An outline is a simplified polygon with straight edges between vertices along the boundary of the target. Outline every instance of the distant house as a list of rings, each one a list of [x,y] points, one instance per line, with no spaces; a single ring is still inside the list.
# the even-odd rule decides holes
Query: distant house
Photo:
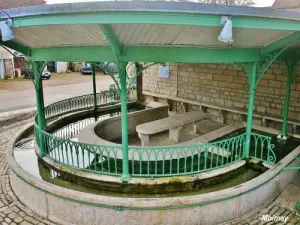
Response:
[[[300,1],[298,0],[276,0],[274,4],[273,3],[273,8],[280,9],[282,9],[292,11],[300,12]]]
[[[16,8],[30,6],[43,5],[47,3],[43,0],[1,0],[0,3],[0,10],[8,9],[12,8]]]
[[[11,53],[10,53],[5,49],[1,47],[0,48],[0,79],[3,79],[5,75],[9,77],[13,77],[16,75],[20,74],[20,70],[19,70],[23,63],[20,62],[24,59],[21,57],[14,58]],[[0,0],[0,10],[4,10],[6,9],[23,7],[30,6],[43,5],[47,3],[43,0]],[[11,50],[11,52],[16,52],[13,50]]]
[[[48,67],[44,68],[50,72],[55,73],[65,73],[68,69],[68,62],[49,62],[48,61],[47,66]]]
[[[0,79],[4,79],[5,75],[9,77],[13,77],[14,75],[14,62],[13,58],[14,58],[7,50],[2,47],[0,47]]]

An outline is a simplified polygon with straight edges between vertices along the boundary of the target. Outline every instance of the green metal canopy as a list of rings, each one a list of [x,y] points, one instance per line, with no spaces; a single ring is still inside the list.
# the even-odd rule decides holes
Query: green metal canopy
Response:
[[[46,132],[45,108],[43,99],[42,72],[45,65],[44,61],[92,61],[93,75],[94,110],[97,108],[95,73],[95,62],[104,61],[113,61],[117,63],[118,74],[111,74],[117,86],[120,95],[122,127],[122,175],[121,180],[126,182],[130,180],[129,166],[128,125],[127,111],[128,86],[146,67],[137,66],[134,76],[130,77],[127,70],[128,62],[176,62],[199,63],[218,63],[231,62],[241,64],[248,77],[249,87],[249,97],[246,132],[243,136],[243,158],[250,158],[250,142],[253,135],[252,126],[255,91],[260,80],[273,62],[281,56],[286,61],[288,73],[282,132],[279,137],[287,139],[287,130],[288,110],[292,77],[297,60],[300,56],[300,14],[294,12],[282,11],[269,8],[261,8],[241,7],[179,2],[120,2],[101,2],[48,5],[7,10],[7,14],[13,19],[13,30],[15,37],[12,41],[0,43],[27,55],[32,63],[35,78],[34,82],[37,100],[36,139],[39,145],[41,157],[47,155],[47,138],[52,136]],[[223,16],[231,17],[234,42],[230,44],[220,43],[218,37],[223,28],[220,21]],[[268,148],[268,153],[273,149],[269,141]],[[261,140],[271,140],[260,135]],[[240,140],[236,136],[233,141]],[[272,161],[269,154],[267,160]]]
[[[251,62],[258,61],[265,55],[278,50],[292,43],[293,48],[300,47],[300,42],[295,41],[300,37],[300,14],[292,12],[282,11],[269,8],[257,8],[228,6],[181,2],[120,2],[102,2],[80,3],[38,6],[7,10],[8,15],[13,18],[13,31],[16,37],[13,41],[1,43],[30,56],[32,60],[55,61],[116,61],[115,51],[109,46],[114,45],[119,53],[122,52],[123,61],[174,62],[214,62],[218,63],[227,62]],[[220,23],[222,16],[232,16],[234,42],[230,44],[221,43],[217,38],[223,27]]]

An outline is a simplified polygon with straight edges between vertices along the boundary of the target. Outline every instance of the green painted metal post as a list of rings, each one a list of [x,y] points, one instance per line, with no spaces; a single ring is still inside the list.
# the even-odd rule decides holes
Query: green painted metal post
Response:
[[[246,135],[246,139],[244,151],[244,156],[249,159],[250,147],[251,135],[252,127],[253,115],[254,99],[256,87],[256,80],[258,63],[256,62],[252,64],[252,70],[247,73],[249,82],[249,96],[248,109],[247,122]]]
[[[43,136],[43,132],[42,132],[45,128],[46,124],[45,117],[44,105],[43,92],[42,79],[41,75],[42,71],[40,71],[39,64],[39,62],[33,62],[34,75],[35,79],[35,88],[36,96],[37,110],[38,120],[39,134],[39,138],[40,142],[39,145],[40,151],[40,155],[43,156],[46,154],[45,149],[45,145]]]
[[[286,62],[287,68],[287,76],[286,87],[285,102],[284,109],[283,122],[282,127],[281,138],[286,139],[287,139],[287,125],[289,109],[290,97],[291,89],[292,77],[294,68],[294,64],[290,61],[288,61]]]
[[[118,62],[118,68],[120,80],[120,85],[121,91],[120,95],[121,101],[121,118],[122,126],[121,124],[122,134],[122,165],[123,171],[121,179],[122,181],[127,182],[130,180],[129,170],[128,151],[128,128],[127,107],[127,103],[128,97],[127,84],[126,67],[126,63],[122,62]]]
[[[97,101],[96,86],[96,76],[95,65],[93,62],[91,65],[92,69],[93,85],[93,94],[94,110],[98,109],[97,108]]]
[[[142,67],[140,63],[136,62],[135,61],[136,73],[139,75],[136,78],[136,98],[139,102],[143,102],[145,101],[145,97],[143,96],[142,89],[142,81],[143,77],[142,72]]]

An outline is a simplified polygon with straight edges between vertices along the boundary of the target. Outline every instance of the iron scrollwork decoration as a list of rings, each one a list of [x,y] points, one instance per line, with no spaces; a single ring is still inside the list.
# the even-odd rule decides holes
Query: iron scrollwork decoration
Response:
[[[136,82],[137,77],[142,74],[145,70],[149,69],[150,67],[154,65],[159,64],[166,65],[163,63],[156,63],[158,62],[153,63],[149,63],[145,62],[145,63],[132,62],[127,64],[126,69],[127,78],[126,80],[127,85],[127,89],[134,88],[135,88],[134,82]],[[94,65],[107,74],[112,78],[119,92],[121,90],[120,83],[120,78],[118,74],[118,68],[115,62],[110,62],[106,63],[94,63]]]
[[[141,75],[143,72],[144,71],[157,64],[163,64],[161,65],[165,66],[165,63],[159,63],[157,62],[153,63],[143,62],[145,63],[141,63],[133,62],[135,63],[131,63],[127,64],[126,70],[127,74],[127,86],[128,88],[132,88],[134,86],[133,83],[136,82],[137,77]]]
[[[274,153],[274,149],[275,145],[273,144],[269,144],[268,151],[269,156],[268,157],[267,161],[274,164],[276,163],[276,154]]]

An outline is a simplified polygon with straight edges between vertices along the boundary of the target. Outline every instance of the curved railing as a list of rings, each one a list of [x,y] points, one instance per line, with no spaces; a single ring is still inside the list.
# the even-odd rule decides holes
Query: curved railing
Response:
[[[87,94],[89,95],[84,95],[71,98],[62,100],[49,105],[45,108],[45,116],[46,120],[66,114],[78,111],[90,109],[94,107],[94,98],[93,94]],[[96,94],[97,104],[98,107],[103,105],[108,104],[118,103],[120,99],[119,92],[116,90],[110,90],[106,91],[103,91],[99,93]],[[136,100],[136,89],[131,87],[128,91],[128,101],[132,101]]]
[[[129,171],[132,176],[153,177],[175,176],[182,175],[193,174],[211,170],[229,165],[237,161],[245,158],[245,149],[246,133],[237,136],[209,143],[183,146],[153,147],[129,147]],[[41,131],[45,146],[46,155],[56,161],[80,169],[102,174],[115,175],[120,176],[122,173],[122,149],[118,146],[101,146],[82,143],[70,140],[70,136],[58,133],[50,133]],[[93,97],[86,95],[57,102],[46,107],[47,114],[46,119],[57,117],[79,110],[91,109],[93,106]],[[271,137],[255,133],[251,133],[251,144],[250,157],[255,158],[270,163],[276,163],[276,158],[271,141]],[[103,92],[96,95],[103,101],[99,101],[99,107],[108,103],[117,103],[118,99],[114,97],[110,98],[108,92]],[[35,133],[37,144],[39,144],[39,128],[35,124]],[[79,132],[83,127],[79,126],[75,132]],[[84,123],[90,123],[93,121],[84,121]],[[134,100],[132,97],[128,100]]]
[[[250,151],[251,158],[255,158],[267,162],[271,163],[275,163],[277,159],[276,160],[276,155],[273,150],[274,146],[275,145],[271,143],[271,137],[264,135],[253,133],[251,135],[252,144],[253,148],[251,152]]]

